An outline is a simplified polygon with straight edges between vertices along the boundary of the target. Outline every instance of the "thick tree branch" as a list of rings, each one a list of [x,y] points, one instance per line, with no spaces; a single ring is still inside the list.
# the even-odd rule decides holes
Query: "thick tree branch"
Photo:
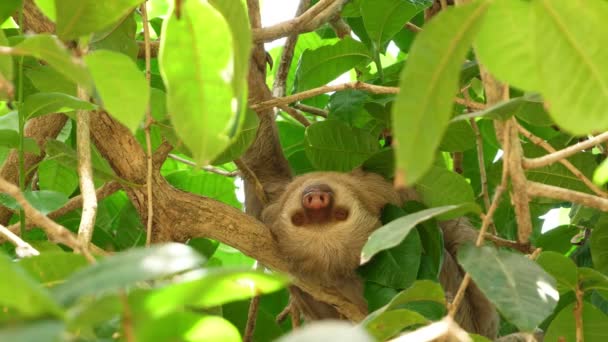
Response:
[[[301,15],[292,19],[269,27],[261,28],[255,28],[260,26],[253,26],[252,20],[253,32],[253,39],[255,43],[264,42],[269,42],[289,35],[313,31],[321,25],[327,22],[335,16],[341,9],[343,5],[347,0],[321,0]]]
[[[47,139],[52,139],[56,137],[64,126],[67,120],[66,116],[62,114],[52,114],[35,118],[28,121],[25,130],[25,136],[35,140],[41,152],[39,156],[31,153],[26,153],[24,162],[26,170],[31,170],[44,158],[45,154],[44,149]],[[0,176],[11,183],[17,184],[19,177],[19,160],[17,151],[13,150],[11,152],[0,170]],[[0,224],[6,225],[13,214],[12,211],[5,207],[0,205]],[[26,183],[29,183],[34,173],[35,172],[31,172],[26,175]]]

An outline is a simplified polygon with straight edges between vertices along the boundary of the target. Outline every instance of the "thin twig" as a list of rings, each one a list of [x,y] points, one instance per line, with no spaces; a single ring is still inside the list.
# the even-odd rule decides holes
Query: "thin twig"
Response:
[[[528,254],[533,253],[535,249],[528,244],[522,244],[516,241],[504,239],[489,233],[486,233],[484,236],[485,239],[492,242],[497,246],[502,247],[506,247],[518,250],[523,253]]]
[[[233,171],[227,171],[217,168],[210,166],[199,167],[201,169],[208,172],[215,173],[223,176],[232,177],[238,176],[241,173],[237,170]],[[168,157],[181,163],[194,167],[198,167],[196,163],[181,157],[174,154],[169,154]]]
[[[422,31],[422,28],[421,28],[413,23],[409,22],[407,22],[405,26],[405,28],[412,32],[417,33]]]
[[[284,45],[274,82],[272,91],[274,97],[281,97],[285,96],[286,90],[286,82],[293,57],[293,55],[299,34],[290,34],[287,38]],[[295,17],[297,17],[303,14],[310,5],[311,0],[301,0],[297,9]]]
[[[576,342],[584,342],[583,327],[583,310],[584,300],[583,302],[584,292],[580,288],[578,283],[575,290],[576,301],[573,312],[575,319],[575,324]]]
[[[123,308],[122,323],[124,334],[125,340],[128,342],[132,342],[136,341],[133,324],[133,318],[131,310],[129,303],[128,297],[125,291],[123,291],[119,294]]]
[[[78,239],[66,228],[60,225],[44,215],[32,206],[25,198],[23,194],[18,187],[0,177],[0,191],[6,193],[10,196],[13,197],[25,212],[26,216],[33,222],[44,230],[50,241],[55,241],[63,244],[78,252],[81,252],[90,262],[94,262],[94,258],[90,254],[87,249],[82,248]]]
[[[325,118],[329,117],[328,116],[328,111],[312,106],[306,105],[301,103],[297,103],[292,106],[295,108],[313,115],[319,116]]]
[[[286,105],[280,105],[277,107],[284,111],[293,118],[304,126],[306,127],[310,126],[310,122],[304,117],[304,115],[294,108]]]
[[[16,235],[12,232],[6,227],[0,224],[0,235],[5,236],[7,240],[13,244],[16,248],[15,250],[16,254],[20,257],[26,257],[40,255],[39,251]]]
[[[146,121],[144,129],[146,145],[146,154],[147,166],[146,185],[147,201],[146,246],[150,246],[152,239],[153,211],[153,193],[152,189],[153,175],[153,167],[152,152],[151,133],[150,131],[152,122],[151,109],[149,102],[146,108]],[[142,16],[145,50],[145,74],[148,86],[149,88],[151,81],[151,59],[150,36],[148,18],[146,6],[147,1],[144,1],[139,8]]]
[[[583,150],[589,149],[606,141],[608,141],[608,132],[605,132],[587,140],[570,146],[566,148],[560,150],[553,153],[548,154],[541,157],[530,159],[525,159],[523,163],[525,169],[538,168],[549,165],[555,162],[568,157],[577,153]]]
[[[531,181],[527,181],[526,186],[526,190],[529,197],[542,197],[556,199],[568,202],[571,202],[598,209],[604,211],[608,211],[608,200],[600,197],[555,186],[548,185]]]
[[[590,180],[577,168],[569,161],[565,158],[561,159],[556,160],[567,168],[573,175],[579,179],[590,189],[599,196],[604,198],[608,198],[608,193],[607,193],[597,186]],[[552,154],[558,153],[550,144],[538,137],[533,134],[520,125],[517,126],[520,132],[535,144],[540,146]],[[527,162],[531,160],[524,158],[523,164],[524,168],[528,168]]]
[[[480,173],[481,187],[481,193],[480,195],[483,199],[484,205],[486,212],[488,211],[490,206],[490,202],[487,177],[484,159],[483,140],[478,126],[475,119],[470,119],[470,123],[476,137],[477,156]],[[492,218],[490,218],[492,221],[490,227],[490,231],[494,234],[496,234],[496,230]]]
[[[351,89],[362,90],[375,94],[398,94],[400,89],[396,87],[380,86],[362,82],[357,81],[336,85],[327,85],[315,88],[291,95],[279,98],[275,98],[251,105],[251,109],[258,111],[264,110],[284,104],[288,104],[322,94],[326,93]],[[480,103],[468,101],[464,99],[455,97],[454,101],[459,104],[475,109],[482,109],[486,108],[486,105]]]
[[[317,28],[322,24],[327,22],[337,14],[347,0],[320,0],[301,15],[295,18],[289,20],[269,27],[261,28],[256,28],[252,24],[253,30],[253,40],[255,43],[264,42],[269,42],[289,35],[312,31]]]
[[[83,208],[78,232],[78,236],[81,246],[87,250],[92,238],[97,208],[97,201],[95,187],[93,180],[91,160],[90,131],[90,113],[84,109],[77,112],[77,140],[78,168],[80,191],[83,197]],[[79,98],[87,100],[87,96],[84,90],[79,87]]]
[[[263,206],[264,205],[268,204],[268,199],[263,186],[253,171],[240,159],[236,159],[234,162],[240,170],[243,178],[248,182],[254,185],[256,196]]]
[[[248,311],[248,315],[243,338],[243,342],[249,342],[253,341],[253,339],[259,308],[260,300],[260,296],[256,294],[254,297],[252,297]],[[258,262],[255,269],[263,269],[264,267]]]

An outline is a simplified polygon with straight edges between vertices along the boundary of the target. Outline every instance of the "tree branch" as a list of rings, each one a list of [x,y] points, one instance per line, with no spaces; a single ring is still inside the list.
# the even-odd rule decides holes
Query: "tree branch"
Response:
[[[265,28],[254,28],[259,26],[253,26],[253,39],[255,43],[264,42],[269,42],[290,35],[313,31],[322,24],[327,22],[337,14],[341,9],[343,5],[347,0],[321,0],[301,15],[290,20]]]
[[[0,235],[2,235],[10,242],[16,247],[16,254],[20,257],[26,257],[40,255],[39,251],[37,250],[28,243],[23,240],[18,236],[12,232],[6,227],[0,224]]]
[[[608,141],[608,131],[598,135],[585,141],[575,144],[563,149],[551,153],[541,157],[529,159],[525,159],[523,163],[524,168],[528,169],[537,168],[543,167],[551,164],[573,155],[583,150],[589,149],[606,141]]]
[[[563,201],[576,203],[608,212],[608,199],[606,199],[580,192],[535,182],[531,181],[527,181],[526,186],[526,190],[529,197],[541,197],[557,199]]]
[[[573,175],[579,179],[589,188],[597,195],[604,198],[608,198],[608,194],[597,186],[590,180],[577,168],[570,162],[564,158],[562,159],[558,159],[557,161],[566,167]],[[533,134],[520,125],[517,126],[520,132],[534,143],[540,146],[552,154],[558,153],[549,143],[548,143]],[[531,160],[524,157],[523,162],[524,168],[528,168],[526,162]]]

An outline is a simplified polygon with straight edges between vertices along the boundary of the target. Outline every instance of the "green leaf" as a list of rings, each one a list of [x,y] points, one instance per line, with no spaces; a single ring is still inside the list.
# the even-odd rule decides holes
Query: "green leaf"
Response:
[[[534,13],[532,2],[523,0],[495,0],[488,9],[485,18],[475,39],[475,51],[481,62],[494,76],[503,81],[525,90],[539,90],[538,67],[535,60],[535,46],[533,37],[534,33]]]
[[[523,331],[531,331],[553,312],[559,298],[559,294],[556,289],[555,279],[544,271],[539,265],[522,255],[504,250],[497,250],[492,247],[476,247],[467,243],[460,248],[458,255],[459,262],[470,275],[476,284],[507,320]]]
[[[33,277],[47,287],[52,286],[66,279],[69,275],[82,268],[88,265],[87,261],[82,255],[61,251],[56,252],[47,252],[37,256],[21,259],[18,264]]]
[[[421,180],[416,183],[415,188],[421,197],[422,202],[428,207],[432,208],[449,205],[458,205],[469,204],[465,206],[461,206],[462,211],[458,212],[451,212],[438,217],[443,220],[459,216],[468,211],[479,212],[479,208],[475,203],[475,196],[471,186],[463,176],[440,167],[433,166],[430,170]]]
[[[425,26],[424,30],[418,34],[409,54],[408,62],[401,74],[400,91],[392,108],[396,146],[397,166],[396,175],[402,179],[405,184],[412,184],[419,180],[431,166],[437,149],[440,143],[452,112],[453,98],[457,92],[460,70],[466,54],[483,18],[488,3],[484,1],[476,1],[464,5],[444,10]],[[428,122],[432,117],[432,123]]]
[[[5,281],[0,282],[0,305],[5,308],[13,309],[27,317],[36,317],[45,315],[62,316],[62,310],[45,289],[28,275],[15,263],[4,254],[0,254],[0,272],[1,276]]]
[[[254,140],[256,136],[259,120],[256,113],[248,108],[244,114],[244,118],[241,122],[236,136],[231,141],[230,145],[218,156],[215,159],[211,164],[216,165],[220,165],[234,160],[240,157],[249,147]]]
[[[239,331],[232,323],[222,317],[191,312],[173,312],[161,318],[149,321],[145,320],[137,320],[137,324],[134,324],[135,328],[135,333],[138,341],[172,341],[195,342],[213,342],[217,341],[234,342],[238,342],[242,341]]]
[[[51,159],[46,159],[39,164],[38,171],[38,184],[41,190],[49,190],[59,192],[69,196],[73,194],[79,184],[79,179],[76,170],[69,168],[55,160]]]
[[[247,10],[246,2],[242,0],[234,1],[210,0],[209,3],[222,14],[229,25],[232,33],[232,40],[234,52],[234,74],[232,82],[233,91],[239,103],[239,115],[245,115],[247,96],[247,80],[249,61],[252,45],[252,38],[251,27],[249,23],[249,16]]]
[[[28,322],[27,324],[10,325],[0,330],[0,340],[3,341],[20,342],[43,341],[59,341],[64,329],[64,324],[62,321],[54,320],[43,320],[39,321]]]
[[[13,78],[13,58],[9,55],[0,55],[0,77],[2,77],[11,82]],[[0,46],[9,46],[9,43],[5,35],[3,30],[0,30]],[[0,16],[2,11],[1,7],[2,6],[0,3]],[[0,23],[2,22],[0,19]]]
[[[591,252],[593,263],[594,268],[608,276],[608,226],[599,226],[592,230],[590,241]]]
[[[77,298],[82,296],[118,290],[141,281],[156,279],[197,267],[203,261],[202,257],[191,248],[181,244],[170,243],[146,248],[132,249],[126,252],[116,254],[101,260],[96,264],[90,266],[74,274],[66,281],[53,289],[53,293],[56,299],[65,304],[73,303]]]
[[[581,2],[566,0],[541,0],[532,2],[536,14],[535,41],[537,50],[535,54],[537,66],[540,76],[541,92],[550,105],[550,114],[558,125],[569,132],[579,135],[608,129],[608,117],[605,111],[608,106],[608,66],[605,62],[608,58],[608,31],[605,22],[608,4],[604,1],[595,1]],[[571,22],[577,22],[581,25],[567,25]]]
[[[361,129],[351,128],[343,123],[333,120],[328,120],[315,123],[307,127],[305,135],[305,149],[307,157],[315,168],[322,170],[349,171],[360,165],[373,154],[379,150],[379,144],[376,137]]]
[[[586,193],[593,193],[581,179],[573,175],[572,172],[560,163],[555,163],[550,165],[539,168],[526,170],[526,175],[529,180]],[[590,179],[596,164],[594,156],[588,153],[579,153],[568,158],[569,161],[588,178]],[[526,155],[534,154],[535,151],[542,151],[539,147],[535,145],[527,144],[524,149]]]
[[[17,149],[19,148],[19,142],[20,140],[18,132],[10,129],[0,129],[0,146]],[[40,154],[40,150],[35,140],[31,138],[24,138],[24,151],[38,155]]]
[[[557,288],[560,294],[563,294],[576,289],[578,279],[577,278],[577,267],[571,259],[558,253],[548,251],[550,252],[542,252],[539,256],[536,261],[544,270],[555,278],[557,282]]]
[[[601,186],[605,185],[608,181],[608,159],[605,159],[596,169],[593,174],[593,182],[598,185]]]
[[[136,39],[137,26],[134,13],[131,13],[125,17],[118,23],[104,32],[95,33],[92,37],[89,45],[91,50],[109,50],[126,55],[135,62],[139,49]]]
[[[107,50],[97,50],[85,56],[85,61],[90,70],[95,83],[95,87],[101,98],[105,109],[116,119],[121,123],[134,132],[144,117],[149,101],[150,91],[144,76],[139,70],[133,61],[125,55]]]
[[[394,148],[385,148],[369,157],[363,164],[363,169],[367,171],[377,173],[383,176],[388,179],[393,178],[394,174]]]
[[[153,292],[146,296],[144,303],[144,309],[151,316],[158,317],[187,306],[207,308],[216,306],[233,301],[249,298],[259,294],[271,293],[280,289],[288,284],[288,278],[277,274],[268,274],[260,272],[223,269],[211,269],[202,273],[198,279],[172,285]]]
[[[364,329],[358,326],[352,326],[350,323],[338,321],[319,321],[314,323],[308,324],[304,327],[291,332],[277,340],[277,342],[298,342],[321,341],[338,341],[361,342],[371,342],[375,341]]]
[[[181,170],[172,173],[166,176],[168,182],[175,187],[181,190],[212,198],[240,209],[241,205],[236,196],[235,189],[234,179],[217,174],[201,171]]]
[[[134,9],[143,0],[123,0],[105,1],[101,2],[94,0],[62,0],[55,1],[56,11],[56,31],[59,37],[65,40],[75,39],[104,29],[116,22]]]
[[[476,145],[475,134],[470,124],[464,121],[455,121],[457,122],[452,122],[448,125],[447,130],[439,146],[439,150],[449,152],[461,152],[475,147]]]
[[[397,308],[407,303],[423,301],[428,302],[435,302],[442,305],[445,305],[445,296],[442,287],[436,282],[428,280],[418,280],[412,284],[412,285],[395,296],[387,306],[387,309]]]
[[[452,205],[448,206],[428,209],[404,216],[381,227],[372,233],[362,250],[361,259],[362,264],[367,262],[376,254],[381,251],[397,246],[410,232],[417,224],[439,215],[447,213],[451,211],[460,209],[460,206]]]
[[[509,118],[513,115],[521,116],[531,123],[534,124],[539,123],[545,125],[547,121],[551,122],[544,110],[542,100],[537,94],[531,93],[523,96],[510,99],[493,105],[483,110],[467,114],[458,115],[451,119],[451,122],[456,122],[464,120],[468,120],[472,118],[481,117],[493,119],[505,120]]]
[[[23,55],[29,55],[45,61],[52,67],[63,75],[68,79],[80,85],[89,90],[92,82],[89,74],[86,68],[81,61],[71,56],[70,53],[56,37],[48,34],[38,34],[33,36],[28,37],[23,41],[14,47],[15,53]]]
[[[64,113],[79,110],[93,110],[98,107],[93,104],[72,96],[61,93],[36,93],[27,97],[24,102],[22,110],[25,117],[29,119],[52,113]]]
[[[578,280],[580,284],[581,289],[586,292],[594,290],[598,290],[604,294],[608,294],[608,276],[605,275],[594,269],[585,267],[580,267],[578,270]]]
[[[396,310],[386,311],[379,314],[369,321],[366,321],[363,325],[370,334],[378,341],[383,341],[387,340],[406,328],[413,325],[422,325],[427,323],[430,321],[418,312],[405,309],[394,309]]]
[[[36,191],[31,191],[27,190],[22,193],[29,203],[31,205],[43,214],[45,215],[62,207],[69,200],[68,196],[60,192],[44,190]],[[9,208],[14,209],[21,209],[20,205],[14,199],[3,194],[0,194],[0,203]]]
[[[76,170],[78,163],[78,159],[76,151],[71,148],[64,143],[56,140],[46,140],[45,149],[48,159],[52,159],[55,160],[62,165],[72,170]],[[93,169],[95,177],[105,181],[112,180],[118,180],[118,177],[114,174],[112,169],[98,162],[93,158]]]
[[[221,14],[209,3],[197,1],[184,2],[179,20],[174,13],[164,22],[159,55],[159,65],[167,90],[167,105],[176,131],[187,147],[192,151],[194,159],[198,164],[207,165],[226,148],[233,133],[233,128],[238,119],[235,114],[236,109],[233,105],[234,92],[232,87],[233,73],[233,40],[230,27]]]
[[[25,75],[40,92],[51,93],[63,93],[68,95],[77,96],[77,89],[75,84],[71,81],[67,79],[64,75],[47,65],[41,65],[36,67],[25,69]]]
[[[585,342],[601,342],[608,340],[608,332],[605,328],[608,324],[608,316],[588,302],[583,302],[582,316],[583,330],[583,337]],[[577,303],[572,303],[561,310],[553,320],[546,331],[544,338],[545,341],[576,341],[576,330],[574,312],[574,308]]]
[[[363,64],[371,60],[368,50],[365,45],[349,37],[345,38],[332,45],[328,45],[320,47],[314,50],[306,50],[302,55],[298,66],[295,83],[296,91],[301,91],[324,85],[358,65]]]
[[[379,50],[382,45],[389,40],[404,27],[406,23],[425,8],[432,4],[432,1],[427,0],[421,1],[387,0],[362,0],[360,3],[360,12],[367,32],[375,47]]]
[[[534,245],[540,248],[544,251],[554,251],[562,254],[566,254],[572,247],[571,238],[581,231],[573,225],[562,225],[551,230],[543,234],[537,238]]]
[[[18,10],[22,3],[22,0],[3,0],[0,4],[0,24],[4,23],[12,14]]]

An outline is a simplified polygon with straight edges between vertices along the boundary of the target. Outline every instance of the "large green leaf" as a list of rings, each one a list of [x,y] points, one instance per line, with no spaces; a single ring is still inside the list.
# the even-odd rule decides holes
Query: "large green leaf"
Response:
[[[26,190],[23,194],[29,203],[32,206],[45,215],[62,207],[69,200],[68,196],[62,193],[53,191],[44,190],[34,191]],[[0,194],[0,203],[5,206],[12,209],[20,209],[21,207],[12,197],[8,197],[8,195]]]
[[[29,119],[40,116],[53,113],[64,113],[79,110],[93,110],[98,107],[93,104],[72,96],[61,93],[37,93],[31,95],[26,98],[23,104],[22,111],[26,119]]]
[[[116,22],[134,9],[133,8],[144,0],[119,0],[107,1],[85,0],[55,0],[56,18],[56,33],[63,39],[75,39],[104,29]]]
[[[376,254],[381,251],[397,246],[410,232],[417,224],[437,216],[451,211],[460,209],[460,206],[453,205],[449,206],[428,209],[404,216],[385,225],[373,232],[363,248],[361,256],[361,262],[366,263]]]
[[[20,137],[18,132],[14,130],[10,129],[0,129],[0,146],[18,149],[20,145]],[[24,151],[38,155],[41,152],[35,140],[31,138],[24,138]]]
[[[461,246],[458,255],[459,262],[470,275],[480,289],[497,308],[506,319],[524,331],[531,331],[553,312],[559,298],[559,294],[556,289],[556,280],[548,274],[538,265],[524,256],[516,253],[504,250],[498,250],[492,247],[476,247],[470,244]]]
[[[329,82],[358,65],[371,60],[368,50],[365,45],[348,37],[334,44],[320,47],[314,50],[307,50],[302,55],[298,66],[295,83],[296,90],[301,91],[324,85]]]
[[[10,310],[14,309],[23,316],[34,317],[45,315],[62,316],[62,310],[56,302],[44,288],[27,274],[15,263],[5,255],[0,253],[0,272],[1,278],[5,280],[0,282],[0,305]]]
[[[235,159],[239,158],[249,147],[254,140],[255,139],[259,123],[257,115],[253,110],[248,109],[243,113],[244,117],[239,126],[237,135],[232,139],[230,144],[220,155],[215,158],[211,164],[218,165],[233,161]]]
[[[583,337],[585,342],[602,342],[608,340],[608,331],[605,326],[608,326],[608,316],[588,302],[583,302],[582,316],[583,330]],[[544,341],[576,341],[576,329],[574,313],[573,314],[576,303],[572,303],[561,310],[553,320],[549,326],[544,337]]]
[[[555,278],[557,282],[557,288],[561,294],[563,294],[576,289],[578,279],[576,266],[571,259],[558,253],[549,251],[547,252],[542,252],[539,256],[536,261],[543,269]]]
[[[573,225],[562,225],[551,230],[539,236],[536,240],[534,245],[540,248],[544,251],[554,251],[562,254],[566,254],[572,247],[573,245],[571,242],[572,237],[579,233],[580,229]]]
[[[192,152],[197,163],[206,165],[225,149],[233,132],[236,117],[233,102],[234,94],[232,81],[234,77],[232,67],[234,61],[233,40],[231,30],[224,17],[208,2],[188,1],[182,7],[181,17],[177,18],[175,13],[164,22],[159,57],[159,65],[167,90],[167,105],[176,131],[185,144]]]
[[[138,341],[162,341],[201,342],[213,342],[217,341],[228,342],[238,342],[242,341],[239,331],[233,324],[224,318],[213,315],[203,315],[195,312],[185,311],[183,312],[173,312],[161,318],[152,320],[141,320],[136,318],[135,333]]]
[[[19,265],[33,277],[46,286],[53,286],[67,278],[72,273],[88,265],[87,261],[82,255],[61,251],[56,252],[44,252],[40,255],[23,259],[19,261]]]
[[[79,180],[78,175],[75,169],[67,167],[55,160],[51,159],[46,159],[39,164],[38,171],[38,184],[41,190],[49,190],[63,193],[67,196],[71,196],[78,186],[79,184]]]
[[[361,14],[367,32],[376,49],[378,49],[404,27],[406,23],[412,19],[415,15],[423,10],[433,2],[428,0],[420,1],[388,0],[361,0],[360,5]]]
[[[447,130],[439,146],[439,150],[449,152],[460,152],[476,147],[475,133],[469,123],[462,121],[455,121],[457,122],[452,122],[448,125]]]
[[[91,85],[91,79],[87,70],[80,60],[75,59],[57,38],[48,34],[38,34],[33,36],[28,37],[23,41],[14,47],[15,53],[25,55],[29,55],[43,60],[56,70],[72,81],[82,86],[88,90]]]
[[[21,6],[22,2],[22,0],[3,0],[0,4],[0,24],[1,24],[13,14]]]
[[[467,206],[463,206],[461,210],[468,211],[479,211],[479,209],[475,204],[475,196],[471,186],[463,176],[440,167],[433,166],[430,170],[421,180],[416,183],[415,188],[420,195],[422,201],[426,206],[431,208],[449,205],[457,205],[468,204]],[[447,219],[462,215],[462,212],[452,212],[448,214],[440,215],[439,219]]]
[[[534,13],[532,2],[524,0],[497,0],[492,3],[487,12],[483,23],[475,40],[475,51],[481,62],[493,75],[502,80],[517,87],[527,90],[539,90],[538,69],[535,58],[535,49],[533,36],[534,32]]]
[[[85,56],[85,61],[91,72],[95,85],[95,87],[101,98],[103,107],[116,119],[128,128],[133,132],[137,129],[145,114],[149,101],[150,91],[143,73],[141,73],[133,61],[125,55],[107,50],[97,50]]]
[[[380,313],[371,320],[365,323],[364,326],[369,333],[379,341],[383,341],[387,340],[409,326],[426,324],[430,321],[419,313],[408,309],[396,309],[394,310],[387,311]]]
[[[235,96],[239,102],[239,114],[244,115],[246,107],[247,95],[247,76],[249,64],[249,60],[252,44],[252,37],[246,3],[244,0],[229,1],[217,0],[209,0],[210,4],[216,8],[224,17],[229,25],[232,33],[232,38],[234,53],[234,74],[232,82],[233,89]]]
[[[474,1],[474,2],[442,11],[418,35],[410,51],[407,64],[401,75],[400,86],[401,90],[392,109],[396,146],[397,168],[396,174],[407,184],[413,184],[422,177],[431,166],[452,112],[453,97],[457,93],[460,70],[466,54],[482,20],[488,3],[484,1]]]
[[[75,84],[64,75],[48,65],[41,65],[36,67],[25,69],[25,75],[40,92],[51,93],[62,93],[73,96],[77,96],[77,89]]]
[[[167,181],[176,188],[193,193],[215,199],[240,209],[241,205],[236,196],[234,179],[220,175],[203,171],[185,170],[180,170],[172,173],[166,176]]]
[[[191,281],[175,284],[156,291],[146,296],[143,309],[151,315],[157,317],[186,306],[209,308],[233,301],[249,298],[259,294],[271,293],[284,287],[288,282],[288,278],[277,274],[269,274],[260,272],[219,269],[213,269],[204,273],[197,279]]]
[[[39,320],[41,321],[36,321],[18,325],[10,325],[1,329],[0,330],[0,341],[22,342],[43,341],[59,341],[65,327],[63,322],[58,320]]]
[[[529,180],[539,182],[550,185],[558,186],[564,188],[589,193],[593,193],[581,179],[573,175],[566,167],[559,163],[555,163],[550,165],[539,168],[526,170],[526,175]],[[591,153],[579,153],[568,158],[569,161],[587,177],[591,178],[596,165],[595,158]],[[529,144],[523,148],[527,156],[533,157],[543,155],[537,153],[542,150],[536,145]]]
[[[318,122],[307,127],[305,135],[305,149],[307,157],[316,168],[322,170],[349,171],[360,165],[380,148],[377,138],[362,129],[352,128],[337,120],[328,120],[326,121]]]
[[[139,47],[136,38],[137,25],[134,13],[131,13],[125,17],[117,24],[102,32],[98,32],[93,35],[89,45],[91,50],[98,50],[102,49],[109,50],[124,54],[128,56],[135,61],[138,55]]]
[[[55,140],[46,140],[45,149],[48,159],[52,159],[55,160],[62,165],[70,169],[75,170],[78,164],[78,157],[76,151],[62,142]],[[93,157],[93,169],[95,177],[105,181],[110,180],[115,180],[119,179],[114,173],[112,169],[105,164]]]
[[[590,241],[591,253],[593,261],[594,268],[608,276],[608,226],[599,226],[592,230]]]
[[[201,256],[188,246],[174,243],[159,245],[148,248],[133,249],[123,253],[116,254],[101,260],[97,263],[78,272],[69,277],[67,281],[54,288],[53,293],[56,299],[65,304],[70,304],[81,296],[118,290],[141,281],[152,280],[197,267],[203,260]]]
[[[605,109],[608,108],[608,51],[608,29],[605,23],[608,4],[604,1],[541,0],[532,2],[536,16],[535,41],[537,50],[535,55],[540,76],[541,92],[550,105],[550,113],[556,123],[565,130],[575,134],[584,134],[608,129],[608,116]],[[571,26],[572,21],[580,24]]]

